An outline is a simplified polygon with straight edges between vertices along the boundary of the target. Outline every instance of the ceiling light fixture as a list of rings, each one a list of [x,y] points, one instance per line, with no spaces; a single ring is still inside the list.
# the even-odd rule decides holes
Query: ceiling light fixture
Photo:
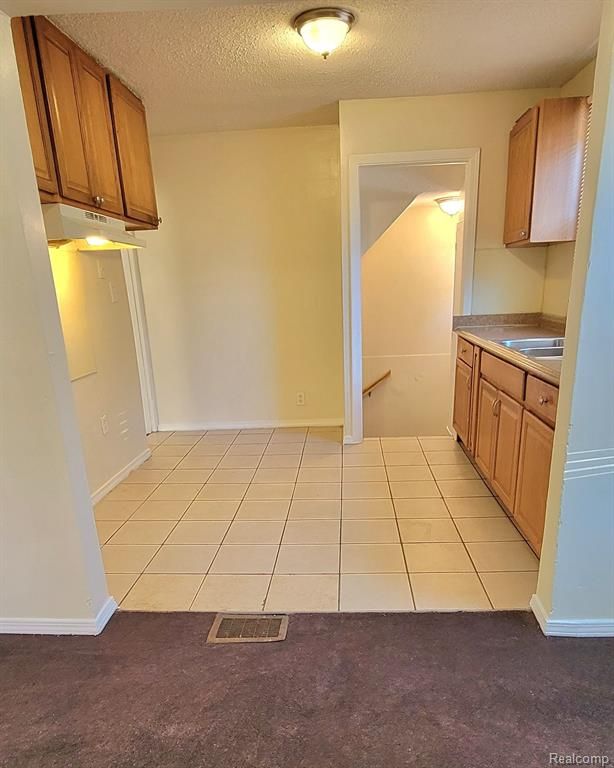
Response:
[[[294,20],[293,24],[295,29],[301,37],[308,48],[322,56],[326,60],[329,55],[344,42],[345,38],[355,21],[354,15],[348,10],[332,7],[326,7],[306,11],[298,15]]]
[[[459,196],[445,196],[447,197],[436,198],[435,201],[443,212],[451,216],[457,215],[463,210],[464,204],[462,198]]]

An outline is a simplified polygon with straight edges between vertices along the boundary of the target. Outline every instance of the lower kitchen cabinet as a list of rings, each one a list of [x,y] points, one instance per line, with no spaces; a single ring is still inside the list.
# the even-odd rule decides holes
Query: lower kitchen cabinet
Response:
[[[485,379],[480,378],[479,382],[477,404],[477,424],[474,457],[477,465],[486,478],[491,478],[492,468],[496,421],[495,416],[495,405],[497,401],[497,389]]]
[[[549,484],[549,478],[558,395],[558,386],[542,380],[513,362],[509,362],[482,348],[472,340],[460,339],[457,349],[455,380],[453,424],[459,438],[485,481],[537,554],[541,551]],[[473,349],[473,358],[466,351],[467,345]],[[466,363],[471,358],[472,366]]]
[[[513,510],[514,518],[524,533],[534,550],[539,554],[541,550],[548,492],[554,430],[525,409],[522,418],[522,423],[515,504]]]
[[[509,510],[513,510],[516,487],[523,407],[503,392],[498,391],[495,406],[495,433],[493,443],[493,454],[490,481],[497,495]]]
[[[461,440],[466,446],[469,446],[469,440],[471,416],[472,374],[472,370],[462,359],[456,360],[453,421],[453,427]]]

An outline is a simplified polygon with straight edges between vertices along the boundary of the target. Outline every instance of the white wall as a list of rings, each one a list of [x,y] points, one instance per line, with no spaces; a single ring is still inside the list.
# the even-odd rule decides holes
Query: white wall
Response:
[[[558,96],[558,89],[529,90],[351,101],[340,102],[341,184],[343,226],[347,228],[348,194],[348,157],[357,154],[479,147],[481,155],[473,309],[474,313],[538,312],[542,307],[546,248],[505,249],[502,242],[507,165],[508,135],[515,121],[523,112],[542,98]]]
[[[133,465],[145,459],[149,452],[146,445],[143,411],[131,320],[120,251],[68,252],[69,246],[50,251],[56,287],[64,286],[59,296],[63,326],[86,323],[88,328],[87,340],[93,353],[94,372],[72,381],[72,385],[91,494],[96,498]],[[106,435],[102,432],[100,418],[107,416],[109,430]],[[79,266],[83,280],[76,279]]]
[[[575,242],[552,245],[548,247],[547,253],[543,301],[543,312],[553,315],[566,316],[570,289]],[[560,95],[565,97],[588,96],[592,94],[595,66],[595,61],[592,61],[573,78],[561,88]]]
[[[436,204],[408,207],[362,257],[363,382],[366,386],[388,370],[393,374],[363,402],[364,436],[423,435],[444,435],[449,418],[451,345],[450,332],[452,321],[456,219],[441,212]]]
[[[211,426],[230,424],[342,421],[343,415],[338,153],[339,136],[337,127],[231,132],[153,138],[152,147],[155,175],[163,224],[158,232],[147,234],[148,249],[139,256],[150,336],[161,428]],[[296,393],[305,392],[305,406],[296,406]]]
[[[108,598],[80,442],[47,247],[20,92],[8,17],[0,12],[0,92],[3,138],[0,144],[0,368],[2,374],[0,448],[0,631],[53,633],[72,632],[94,633],[102,628],[115,604]]]
[[[614,428],[614,405],[612,399],[614,376],[614,313],[614,264],[612,260],[614,175],[614,4],[605,3],[596,67],[592,123],[588,144],[584,202],[581,210],[572,276],[566,339],[566,351],[563,361],[544,540],[537,591],[532,606],[545,631],[554,634],[575,634],[614,635]]]

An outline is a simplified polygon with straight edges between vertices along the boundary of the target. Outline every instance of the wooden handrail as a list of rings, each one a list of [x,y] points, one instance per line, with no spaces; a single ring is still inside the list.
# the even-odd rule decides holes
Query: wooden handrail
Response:
[[[368,395],[370,397],[373,390],[386,379],[391,376],[391,370],[389,370],[381,376],[379,378],[363,389],[362,394],[363,398]]]

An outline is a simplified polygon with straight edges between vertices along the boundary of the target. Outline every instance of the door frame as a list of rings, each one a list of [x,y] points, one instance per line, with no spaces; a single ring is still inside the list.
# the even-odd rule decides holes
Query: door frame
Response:
[[[465,168],[465,201],[462,258],[455,261],[455,273],[459,275],[461,289],[455,297],[454,314],[471,314],[473,295],[473,278],[476,235],[480,151],[479,147],[388,153],[359,154],[349,155],[347,209],[342,211],[342,266],[344,361],[344,442],[349,444],[362,442],[363,436],[362,379],[362,329],[361,262],[362,254],[360,200],[360,167],[370,166],[463,164]]]
[[[159,420],[148,330],[138,257],[138,251],[134,249],[122,249],[121,255],[134,337],[135,349],[139,376],[145,428],[147,434],[157,431],[159,426]]]

